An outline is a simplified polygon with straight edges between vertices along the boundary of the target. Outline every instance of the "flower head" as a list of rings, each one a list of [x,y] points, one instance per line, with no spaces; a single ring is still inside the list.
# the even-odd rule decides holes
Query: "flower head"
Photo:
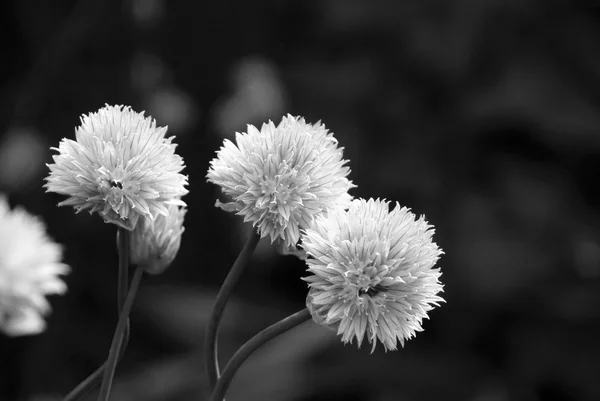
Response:
[[[19,207],[11,211],[5,198],[0,195],[0,330],[11,336],[36,334],[44,330],[45,322],[42,316],[50,312],[50,306],[45,296],[49,294],[63,294],[66,290],[66,286],[59,276],[68,272],[68,266],[60,262],[62,255],[62,248],[48,237],[43,222]]]
[[[187,177],[179,173],[184,167],[182,158],[174,152],[176,145],[172,143],[173,137],[165,138],[167,127],[157,127],[153,119],[133,111],[128,107],[107,105],[97,112],[81,117],[82,125],[75,130],[76,140],[62,139],[57,150],[60,154],[52,156],[55,163],[47,165],[51,171],[45,186],[46,190],[70,196],[58,206],[74,206],[77,211],[99,212],[106,222],[114,223],[128,230],[134,229],[140,216],[154,220],[157,215],[168,216],[168,205],[185,205],[180,198],[188,192],[184,187],[187,183]]]
[[[337,331],[345,344],[356,338],[359,348],[365,335],[374,348],[378,339],[386,350],[396,350],[398,339],[401,345],[418,331],[422,330],[421,324],[428,311],[444,299],[436,295],[443,287],[438,280],[441,274],[438,268],[433,268],[442,252],[432,240],[433,230],[423,217],[416,220],[414,214],[398,205],[390,212],[387,201],[358,199],[353,201],[348,211],[337,209],[317,218],[313,226],[303,232],[302,245],[310,257],[307,261],[311,275],[302,279],[309,283],[307,306],[316,322]]]
[[[184,217],[187,211],[185,207],[181,207],[170,205],[168,208],[168,216],[164,216],[160,215],[153,221],[146,219],[142,220],[136,227],[131,234],[131,250],[130,255],[131,263],[142,265],[145,267],[146,272],[153,274],[160,274],[170,265],[177,255],[181,241],[181,236],[185,229],[183,226]]]
[[[346,177],[350,171],[343,157],[343,148],[338,148],[338,142],[322,123],[308,124],[301,118],[287,115],[277,127],[271,121],[260,129],[248,124],[248,133],[236,133],[236,144],[226,139],[223,146],[212,161],[207,175],[208,181],[219,185],[224,193],[232,198],[233,202],[223,203],[217,201],[217,205],[227,211],[234,211],[243,216],[245,222],[252,222],[262,237],[269,235],[272,242],[278,238],[287,248],[294,248],[301,237],[299,229],[309,227],[315,216],[330,208],[348,206],[351,198],[347,191],[355,186]]]

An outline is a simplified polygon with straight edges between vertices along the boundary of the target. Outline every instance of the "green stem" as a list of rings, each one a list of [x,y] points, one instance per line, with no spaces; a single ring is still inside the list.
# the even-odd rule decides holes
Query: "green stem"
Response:
[[[306,308],[289,316],[265,329],[245,343],[233,356],[227,364],[216,384],[209,401],[222,401],[231,382],[239,368],[250,355],[260,347],[272,339],[283,333],[308,320],[312,317],[310,313]]]
[[[126,328],[129,315],[144,271],[143,267],[138,265],[134,273],[127,297],[126,297],[112,341],[102,380],[98,401],[108,401],[114,375],[118,359],[121,342],[123,336]]]
[[[119,313],[120,314],[126,297],[128,292],[129,284],[129,254],[130,232],[119,226],[117,236],[117,245],[119,258],[118,275],[118,295],[117,293]],[[100,384],[107,362],[105,362],[89,376],[79,384],[64,397],[63,401],[75,401],[86,394],[95,387]],[[118,358],[119,362],[123,356],[129,341],[130,333],[130,323],[128,318],[121,342]]]
[[[241,276],[245,267],[248,263],[256,246],[260,240],[260,236],[257,232],[253,231],[234,263],[216,297],[206,330],[205,343],[205,366],[207,373],[209,384],[209,389],[213,389],[219,376],[218,352],[217,347],[217,340],[219,325],[223,315],[228,299]]]

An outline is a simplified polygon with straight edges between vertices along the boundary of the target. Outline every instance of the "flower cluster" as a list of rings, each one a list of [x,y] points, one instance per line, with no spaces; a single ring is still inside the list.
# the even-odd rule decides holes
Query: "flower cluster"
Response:
[[[331,208],[348,206],[352,198],[347,191],[356,186],[346,178],[350,171],[343,157],[343,148],[338,148],[338,141],[321,123],[307,124],[304,119],[287,115],[277,126],[272,122],[263,125],[260,130],[250,124],[246,133],[236,133],[236,145],[227,139],[211,163],[207,176],[209,182],[219,185],[223,193],[233,199],[226,203],[217,202],[216,206],[243,216],[245,222],[252,222],[262,237],[270,236],[271,242],[278,240],[286,249],[294,249],[300,238],[300,229],[309,227],[316,216]]]
[[[60,142],[57,155],[53,156],[54,163],[48,165],[51,172],[45,185],[46,190],[70,196],[58,206],[72,206],[78,211],[99,212],[106,222],[114,223],[130,231],[134,229],[140,217],[153,220],[159,215],[168,216],[168,205],[186,206],[180,198],[187,193],[187,177],[180,173],[184,167],[182,158],[175,153],[176,145],[172,143],[172,137],[165,138],[167,127],[157,127],[154,120],[134,111],[130,107],[108,106],[81,118],[81,127],[76,128],[76,141],[65,138]]]
[[[313,225],[303,232],[302,245],[310,257],[307,262],[311,275],[303,279],[309,283],[310,290],[307,299],[307,305],[315,321],[338,332],[345,344],[356,338],[359,348],[366,334],[374,350],[378,339],[386,350],[396,350],[398,340],[401,345],[418,331],[422,330],[421,325],[428,312],[443,299],[437,295],[443,288],[438,279],[442,273],[434,267],[442,252],[432,240],[433,230],[423,217],[416,220],[415,215],[406,208],[397,205],[391,212],[387,201],[358,199],[353,201],[348,210],[338,208],[318,217]]]
[[[434,230],[423,217],[418,218],[408,209],[397,204],[391,211],[388,200],[354,199],[347,192],[356,186],[347,178],[350,170],[336,139],[320,122],[309,124],[303,118],[286,115],[278,125],[270,121],[259,129],[249,124],[246,133],[236,133],[235,143],[227,139],[210,164],[206,180],[219,186],[227,201],[217,201],[216,206],[242,216],[245,222],[251,222],[261,237],[268,237],[284,251],[294,252],[299,243],[306,258],[309,276],[303,278],[308,284],[307,308],[316,322],[337,332],[345,343],[356,341],[360,348],[365,336],[374,349],[379,341],[386,350],[394,350],[422,329],[422,323],[432,308],[444,301],[438,294],[444,289],[439,280],[441,273],[435,266],[442,253],[432,238]],[[82,124],[76,131],[76,140],[62,139],[46,184],[47,190],[70,196],[59,205],[71,205],[77,209],[100,213],[105,220],[131,231],[130,262],[143,266],[148,273],[162,273],[173,260],[179,249],[186,209],[180,197],[186,194],[187,178],[180,173],[184,166],[164,128],[156,127],[154,120],[121,106],[107,106],[82,118]],[[64,265],[53,262],[50,273],[64,272]],[[55,282],[45,288],[58,293],[65,289]]]
[[[50,306],[45,295],[54,294],[63,294],[67,288],[65,284],[59,276],[66,274],[69,270],[68,266],[60,262],[62,257],[62,248],[47,236],[44,223],[21,208],[16,208],[11,211],[5,198],[0,195],[0,330],[12,336],[36,334],[44,330],[45,324],[43,316],[50,312]]]
[[[233,199],[229,202],[215,204],[225,210],[235,212],[258,228],[261,237],[268,236],[283,243],[288,250],[294,248],[299,242],[307,257],[309,276],[304,278],[309,284],[307,306],[315,321],[336,331],[346,343],[356,338],[359,347],[366,336],[374,349],[378,340],[388,350],[394,350],[421,329],[422,321],[433,307],[444,300],[437,294],[444,288],[439,281],[440,269],[434,267],[442,252],[432,240],[434,231],[423,217],[417,219],[409,210],[398,205],[390,212],[388,201],[353,199],[347,191],[355,186],[347,178],[350,171],[334,138],[320,123],[310,125],[300,118],[287,115],[277,127],[271,122],[258,129],[250,125],[247,133],[236,133],[236,145],[227,139],[211,164],[207,176],[209,181],[220,186],[223,193]]]

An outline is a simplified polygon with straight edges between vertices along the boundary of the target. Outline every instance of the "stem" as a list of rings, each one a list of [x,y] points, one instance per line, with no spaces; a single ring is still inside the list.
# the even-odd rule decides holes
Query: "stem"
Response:
[[[257,232],[253,231],[231,268],[223,284],[218,293],[213,306],[206,331],[205,342],[205,363],[209,384],[209,389],[213,389],[219,376],[218,352],[217,347],[217,340],[219,325],[223,315],[228,299],[232,292],[234,287],[238,282],[245,267],[248,263],[254,250],[260,239],[260,235]]]
[[[260,332],[243,345],[233,356],[228,363],[223,371],[222,375],[218,380],[209,401],[222,401],[231,382],[239,368],[250,355],[260,347],[272,339],[302,323],[310,319],[311,315],[307,308],[306,308],[279,321]]]
[[[131,311],[132,307],[144,270],[142,266],[138,265],[134,273],[129,291],[125,300],[112,341],[103,377],[98,401],[108,401],[109,396],[116,367],[118,360],[120,346],[123,335],[127,325],[128,317]]]
[[[117,236],[117,246],[119,258],[118,275],[118,295],[117,293],[119,313],[120,314],[126,297],[128,292],[129,284],[129,262],[130,232],[119,226]],[[105,362],[90,375],[66,395],[63,401],[75,401],[84,395],[100,383],[103,376],[103,373],[107,366],[107,362]],[[130,333],[130,323],[128,318],[119,349],[118,360],[120,361],[123,356],[129,341]]]
[[[126,297],[128,292],[129,280],[129,264],[130,242],[130,232],[122,227],[118,228],[117,242],[119,258],[118,289],[118,295],[117,293],[119,312],[120,314]]]
[[[101,383],[104,372],[109,363],[105,361],[105,362],[83,381],[73,389],[70,393],[66,395],[63,401],[75,401],[86,394],[92,389]],[[129,341],[130,331],[129,319],[128,318],[118,358],[119,362],[124,354]]]

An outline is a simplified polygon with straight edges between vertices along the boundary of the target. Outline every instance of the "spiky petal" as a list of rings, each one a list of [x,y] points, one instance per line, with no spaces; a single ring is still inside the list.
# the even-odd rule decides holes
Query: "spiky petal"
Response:
[[[186,205],[180,198],[188,192],[184,187],[188,178],[180,173],[184,167],[182,158],[175,153],[176,145],[172,143],[173,137],[165,138],[167,127],[157,127],[154,119],[132,111],[130,107],[107,105],[96,112],[81,117],[81,126],[75,129],[76,140],[62,139],[57,150],[59,154],[53,156],[54,163],[48,165],[50,172],[45,187],[49,191],[70,196],[58,206],[72,206],[78,211],[99,212],[106,222],[115,224],[132,231],[140,217],[154,219],[158,215],[168,216],[167,205]]]
[[[46,325],[43,316],[50,312],[50,305],[45,296],[49,294],[62,294],[68,289],[59,276],[65,274],[69,271],[68,266],[60,262],[62,255],[62,248],[47,236],[44,223],[21,208],[16,208],[11,211],[5,198],[0,195],[0,330],[11,336],[38,334],[44,330]]]
[[[432,240],[434,231],[422,216],[415,221],[415,215],[406,208],[398,205],[390,212],[387,200],[357,199],[352,202],[348,210],[337,209],[317,218],[313,226],[302,233],[302,245],[309,256],[307,263],[311,275],[302,279],[309,283],[307,306],[316,322],[337,331],[345,344],[356,338],[359,348],[366,335],[374,350],[378,339],[386,350],[396,350],[398,340],[403,347],[405,341],[422,329],[422,321],[433,307],[444,300],[437,295],[443,288],[438,279],[441,275],[439,268],[433,268],[442,252]]]
[[[316,216],[330,208],[348,206],[352,198],[347,191],[356,186],[346,178],[350,171],[343,157],[343,148],[338,148],[338,143],[332,134],[319,122],[313,125],[306,123],[303,118],[286,115],[277,127],[271,120],[259,130],[250,124],[246,133],[236,133],[236,144],[226,139],[216,158],[211,161],[207,177],[209,182],[219,185],[223,193],[232,198],[232,202],[224,203],[217,201],[216,206],[243,216],[245,222],[252,222],[262,237],[270,236],[271,242],[278,240],[286,247],[291,249],[295,247],[300,238],[300,229],[308,227]]]

